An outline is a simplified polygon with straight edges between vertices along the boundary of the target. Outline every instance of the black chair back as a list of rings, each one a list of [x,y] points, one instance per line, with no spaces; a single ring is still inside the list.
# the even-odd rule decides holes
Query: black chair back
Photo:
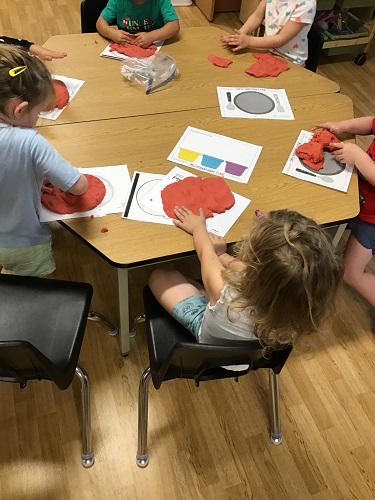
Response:
[[[0,274],[0,380],[17,382],[24,386],[27,380],[40,379],[53,380],[60,389],[66,389],[70,384],[74,376],[82,343],[93,289],[90,284],[48,279],[16,276]]]
[[[81,33],[92,33],[97,31],[96,27],[96,23],[101,13],[106,6],[108,0],[83,0],[80,5],[81,17]]]
[[[308,39],[308,57],[305,64],[305,68],[313,72],[316,72],[319,63],[319,59],[321,55],[323,47],[324,41],[324,37],[321,29],[318,23],[314,22],[313,23],[307,37]]]

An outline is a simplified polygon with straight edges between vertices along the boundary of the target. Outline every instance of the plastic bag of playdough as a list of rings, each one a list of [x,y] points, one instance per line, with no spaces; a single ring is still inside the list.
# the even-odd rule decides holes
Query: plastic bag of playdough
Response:
[[[146,94],[148,94],[166,85],[174,79],[178,74],[175,60],[167,54],[158,52],[155,55],[148,58],[130,58],[124,62],[121,68],[121,73],[129,80],[137,82],[145,88]]]

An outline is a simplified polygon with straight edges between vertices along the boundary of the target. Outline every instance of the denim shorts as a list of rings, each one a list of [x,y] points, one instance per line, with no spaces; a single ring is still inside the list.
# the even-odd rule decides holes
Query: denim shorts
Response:
[[[182,300],[176,304],[172,311],[172,315],[175,319],[192,333],[198,341],[198,336],[202,323],[204,314],[206,310],[209,300],[204,296],[200,294],[193,295]]]
[[[356,217],[348,223],[348,227],[351,231],[353,235],[357,240],[364,248],[372,250],[372,255],[375,255],[375,224],[367,222]]]
[[[0,264],[4,269],[12,274],[22,276],[44,276],[52,273],[56,268],[51,246],[51,242],[46,244],[38,245],[27,247],[20,247],[12,248],[0,247]]]

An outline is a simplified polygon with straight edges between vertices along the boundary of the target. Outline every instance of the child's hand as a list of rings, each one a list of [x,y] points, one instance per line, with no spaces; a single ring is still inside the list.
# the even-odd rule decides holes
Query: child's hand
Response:
[[[322,128],[322,129],[326,129],[330,132],[335,135],[339,135],[345,132],[345,130],[344,130],[341,122],[327,122],[315,125],[312,129],[312,131]]]
[[[46,185],[51,185],[48,179],[44,178],[43,181],[41,188],[41,192],[44,193],[50,193],[52,192],[52,188]]]
[[[227,245],[223,237],[216,235],[212,233],[208,233],[209,236],[212,242],[214,247],[215,253],[219,256],[227,252]]]
[[[355,144],[347,142],[341,142],[339,143],[330,143],[331,148],[332,147],[336,149],[331,153],[335,158],[337,160],[343,163],[355,164],[357,156],[362,153],[362,149]]]
[[[142,48],[146,48],[150,46],[153,42],[153,36],[151,33],[142,32],[138,33],[137,33],[134,39],[134,45],[138,46]]]
[[[134,43],[133,39],[135,38],[130,36],[127,33],[122,30],[114,29],[116,28],[111,28],[111,35],[110,37],[112,41],[116,43],[123,44],[129,43],[132,44]]]
[[[240,32],[239,30],[235,30],[235,34],[224,37],[223,38],[223,42],[225,38],[225,42],[228,46],[232,47],[233,45],[233,52],[248,48],[252,48],[252,44],[251,42],[254,37],[245,34]]]
[[[204,209],[200,209],[200,215],[198,216],[185,207],[175,207],[174,211],[177,218],[177,220],[173,220],[173,223],[178,227],[190,234],[193,234],[194,229],[200,226],[205,226],[205,218],[203,210]]]
[[[53,59],[59,59],[63,58],[67,56],[67,53],[63,52],[57,52],[43,47],[35,44],[32,44],[29,49],[30,54],[34,55],[45,61],[50,61]]]

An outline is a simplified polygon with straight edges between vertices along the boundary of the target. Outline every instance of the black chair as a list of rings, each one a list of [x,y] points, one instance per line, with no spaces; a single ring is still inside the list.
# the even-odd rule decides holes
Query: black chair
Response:
[[[0,274],[0,381],[18,383],[23,389],[29,380],[51,380],[63,391],[70,386],[75,374],[80,379],[82,391],[82,452],[81,459],[83,467],[91,467],[94,462],[94,454],[91,447],[90,436],[90,393],[89,380],[85,371],[77,364],[86,325],[93,290],[90,284],[48,279]]]
[[[202,381],[229,378],[237,378],[260,368],[269,368],[272,405],[271,439],[274,444],[280,444],[282,440],[279,409],[278,376],[293,348],[289,345],[279,350],[273,350],[267,358],[263,358],[264,350],[258,341],[235,342],[231,345],[222,346],[197,343],[191,334],[181,325],[170,316],[155,299],[148,285],[144,290],[144,296],[145,316],[150,365],[141,376],[139,388],[137,465],[142,468],[148,465],[147,435],[148,417],[148,384],[151,376],[155,388],[159,389],[163,382],[173,379],[180,378],[194,379],[197,386]],[[222,368],[223,366],[242,365],[250,365],[245,369],[238,371]]]
[[[314,22],[313,23],[307,36],[308,40],[308,57],[305,64],[305,68],[313,72],[316,72],[319,62],[320,57],[322,52],[324,41],[324,37],[321,29],[318,23]]]
[[[96,27],[96,23],[101,13],[106,6],[108,0],[83,0],[80,5],[81,19],[81,33],[91,33],[97,31]]]

